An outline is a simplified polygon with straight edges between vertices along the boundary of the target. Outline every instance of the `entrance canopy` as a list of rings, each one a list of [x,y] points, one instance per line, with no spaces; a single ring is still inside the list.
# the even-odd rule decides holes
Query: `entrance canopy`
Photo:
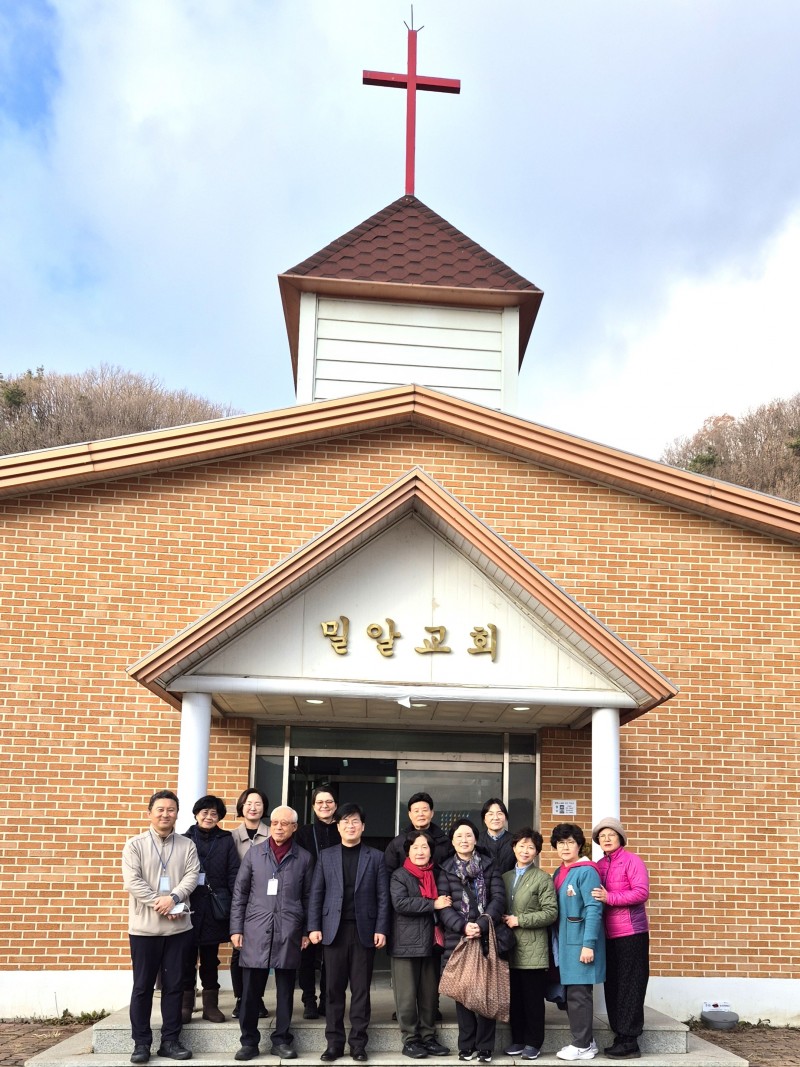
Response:
[[[678,692],[662,675],[420,469],[416,467],[129,669],[132,677],[177,706],[183,692],[210,693],[217,713],[280,720],[369,725],[417,724],[422,728],[474,726],[481,730],[583,725],[593,707],[617,708],[623,722],[654,707]]]

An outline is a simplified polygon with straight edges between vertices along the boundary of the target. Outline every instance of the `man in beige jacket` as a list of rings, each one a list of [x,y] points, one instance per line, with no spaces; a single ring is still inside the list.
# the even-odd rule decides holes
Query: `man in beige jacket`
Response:
[[[191,937],[191,921],[187,901],[198,883],[200,864],[194,842],[174,831],[179,805],[176,793],[163,789],[152,796],[148,806],[149,827],[145,832],[128,840],[123,848],[122,861],[124,887],[129,894],[129,937],[134,981],[130,1007],[131,1030],[135,1048],[130,1063],[143,1065],[149,1061],[152,1041],[150,1020],[155,983],[160,972],[162,981],[161,1000],[162,1028],[161,1043],[156,1055],[181,1060],[191,1059],[191,1052],[180,1044],[182,984],[184,960]]]

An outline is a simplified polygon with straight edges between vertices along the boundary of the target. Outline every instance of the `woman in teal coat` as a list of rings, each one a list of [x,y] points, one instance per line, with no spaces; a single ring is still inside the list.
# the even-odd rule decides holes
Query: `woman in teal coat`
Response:
[[[548,928],[556,919],[558,911],[554,886],[550,877],[533,864],[544,844],[541,834],[527,827],[516,832],[510,840],[516,866],[502,876],[506,888],[507,912],[502,919],[515,934],[515,945],[510,956],[510,1020],[512,1043],[504,1052],[508,1055],[530,1060],[538,1058],[544,1039],[544,998],[548,966]]]
[[[558,1058],[566,1060],[587,1060],[597,1055],[598,1047],[593,1038],[593,984],[604,982],[606,977],[605,944],[602,916],[603,904],[592,896],[592,890],[601,885],[598,869],[592,861],[580,855],[586,840],[581,828],[573,824],[563,823],[555,827],[551,836],[551,846],[557,849],[562,864],[553,875],[559,909],[558,934],[554,949],[562,983],[566,988],[567,1010],[573,1042],[556,1053]]]

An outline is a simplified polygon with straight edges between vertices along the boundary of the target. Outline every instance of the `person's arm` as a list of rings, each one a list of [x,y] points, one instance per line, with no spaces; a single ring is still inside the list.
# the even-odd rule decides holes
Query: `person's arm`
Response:
[[[227,878],[227,883],[229,892],[233,893],[241,862],[236,844],[232,836],[226,838],[226,843],[228,847],[226,860]]]
[[[626,880],[628,884],[626,888],[616,889],[606,893],[606,903],[611,906],[629,906],[643,903],[649,899],[649,875],[646,866],[640,857],[631,853],[626,857],[627,861],[625,870]]]
[[[593,962],[598,938],[602,936],[603,926],[602,917],[603,903],[592,895],[592,890],[596,889],[601,883],[598,875],[594,868],[587,867],[576,880],[583,906],[584,928],[583,944],[580,955],[580,962],[585,963]]]
[[[185,857],[183,874],[177,885],[171,889],[171,894],[178,896],[180,901],[187,901],[197,885],[201,868],[198,854],[194,843],[189,841],[188,851]]]
[[[133,839],[125,843],[122,856],[123,885],[125,890],[137,899],[148,905],[153,905],[159,895],[151,886],[144,876],[144,867],[141,852],[141,841]]]
[[[389,930],[391,909],[389,887],[389,873],[386,866],[384,856],[379,853],[375,856],[376,866],[376,890],[378,906],[374,938],[375,948],[381,948],[385,946]]]
[[[434,910],[434,899],[423,897],[417,889],[416,893],[403,876],[403,867],[391,874],[390,885],[391,904],[394,911],[402,915],[432,914]]]
[[[322,852],[314,868],[309,896],[307,925],[309,930],[309,938],[312,944],[318,944],[322,939],[322,905],[326,889],[325,870],[325,864]]]
[[[252,882],[252,848],[245,856],[239,868],[233,890],[229,925],[232,945],[236,948],[241,948],[246,908],[250,894]]]

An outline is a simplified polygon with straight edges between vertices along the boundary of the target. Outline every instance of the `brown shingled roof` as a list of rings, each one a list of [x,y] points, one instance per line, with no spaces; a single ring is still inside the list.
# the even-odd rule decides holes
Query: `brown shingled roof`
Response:
[[[413,196],[407,195],[395,201],[286,273],[294,275],[454,287],[538,292],[537,287],[495,257]]]
[[[314,292],[351,298],[424,303],[471,307],[520,307],[520,343],[519,360],[521,364],[543,294],[541,290],[438,215],[414,196],[406,194],[280,276],[279,279],[296,381],[300,291]]]

